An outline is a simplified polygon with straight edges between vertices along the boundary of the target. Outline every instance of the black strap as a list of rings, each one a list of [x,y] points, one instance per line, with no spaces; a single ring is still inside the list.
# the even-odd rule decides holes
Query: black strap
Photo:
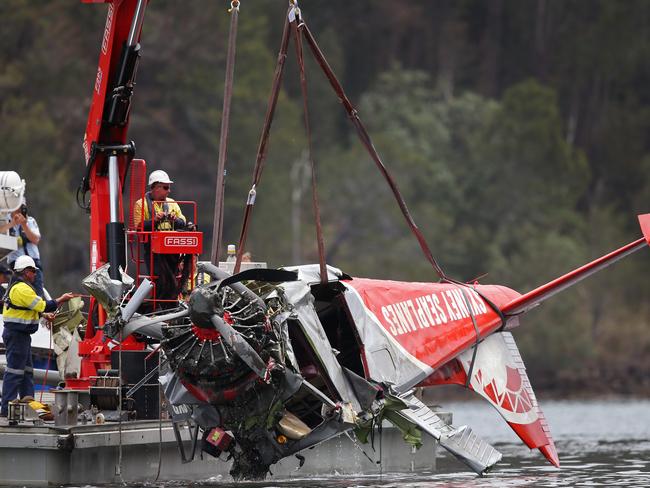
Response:
[[[467,373],[465,388],[469,387],[473,371],[479,344],[481,341],[480,331],[476,321],[475,315],[467,297],[465,288],[470,287],[468,284],[452,279],[447,279],[448,282],[455,284],[459,286],[466,305],[470,314],[475,331],[476,339],[469,370]],[[489,305],[501,319],[501,325],[497,331],[497,332],[501,332],[505,327],[507,319],[499,307],[478,290],[474,287],[471,287],[473,291],[477,293],[485,303]]]
[[[214,264],[218,265],[223,229],[224,202],[225,184],[225,167],[226,163],[230,116],[230,111],[233,87],[236,48],[237,28],[239,6],[239,2],[233,2],[232,6],[230,10],[231,16],[226,63],[226,73],[224,87],[224,95],[220,136],[219,151],[213,223],[213,237],[210,260]]]
[[[267,154],[267,150],[269,135],[280,90],[287,53],[289,38],[289,24],[288,17],[285,17],[285,21],[280,50],[278,56],[272,89],[268,103],[266,115],[258,148],[251,189],[248,194],[237,251],[237,257],[233,273],[235,274],[240,271],[242,258],[244,251],[253,206],[254,206],[256,194],[256,188],[260,180]]]
[[[304,122],[308,144],[308,153],[311,169],[312,203],[315,223],[317,244],[319,256],[320,280],[322,285],[328,283],[328,275],[326,267],[326,262],[324,242],[321,223],[317,186],[316,165],[313,156],[313,152],[310,121],[309,121],[308,98],[307,84],[305,72],[302,42],[302,38],[299,32],[304,25],[301,18],[297,16],[295,21],[291,24],[294,37],[294,41],[299,70],[303,102]]]
[[[506,325],[507,319],[502,310],[493,302],[489,299],[475,287],[472,286],[473,291],[477,293],[485,303],[487,303],[499,317],[501,321],[501,325],[497,331],[498,332],[503,331]],[[449,282],[465,287],[470,287],[471,285],[452,279],[448,279]]]
[[[31,257],[27,249],[27,243],[31,243],[31,241],[27,236],[23,229],[22,225],[18,223],[17,228],[18,226],[18,232],[17,230],[18,235],[21,239],[23,248],[25,255]],[[16,232],[15,227],[17,226],[15,226],[10,229],[10,235],[12,236],[16,236]]]
[[[148,215],[149,213],[149,219],[152,219],[154,210],[153,203],[151,196],[151,192],[149,191],[145,193],[145,198],[147,206],[148,204],[147,210]]]
[[[358,136],[388,184],[410,229],[418,241],[423,253],[441,279],[446,280],[446,275],[434,257],[423,235],[415,223],[394,179],[382,161],[368,133],[360,119],[357,111],[346,95],[339,81],[322,53],[309,29],[303,20],[302,30],[315,58],[340,100],[357,132]]]
[[[152,225],[154,207],[153,209],[153,202],[149,191],[145,193],[140,217],[141,219],[141,228],[145,231],[155,231],[153,223]],[[149,217],[145,219],[145,215],[148,213]]]
[[[476,336],[475,343],[469,370],[466,376],[467,376],[466,380],[465,387],[468,388],[470,384],[479,344],[481,339],[480,335],[480,331],[477,324],[475,315],[470,302],[467,296],[466,292],[465,287],[461,286],[460,289],[462,295],[466,306],[468,308]]]
[[[25,255],[31,257],[28,251],[27,247],[27,243],[31,243],[31,241],[27,236],[21,224],[19,227],[20,236],[22,240],[23,246],[23,248]]]

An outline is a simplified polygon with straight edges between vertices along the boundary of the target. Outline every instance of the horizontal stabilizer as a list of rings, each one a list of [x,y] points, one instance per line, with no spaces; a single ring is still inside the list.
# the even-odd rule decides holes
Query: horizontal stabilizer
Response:
[[[443,447],[478,474],[484,474],[502,458],[501,454],[489,444],[478,436],[467,426],[456,428],[448,424],[427,406],[412,394],[399,397],[410,407],[395,413],[417,425],[420,429],[438,440]]]

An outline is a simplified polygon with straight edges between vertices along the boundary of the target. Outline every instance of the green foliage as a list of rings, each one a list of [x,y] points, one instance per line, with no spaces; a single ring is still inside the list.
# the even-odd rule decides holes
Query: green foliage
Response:
[[[568,0],[564,2],[431,2],[420,0],[398,5],[386,0],[330,1],[302,6],[310,27],[367,126],[385,164],[395,177],[414,218],[446,272],[455,277],[500,283],[525,291],[631,240],[639,232],[633,214],[647,211],[650,192],[650,84],[647,0]],[[107,5],[43,0],[5,0],[0,3],[0,168],[17,170],[27,181],[30,207],[41,227],[47,286],[54,292],[77,287],[88,263],[88,218],[73,202],[73,192],[85,168],[81,148]],[[227,2],[157,0],[150,3],[145,18],[140,62],[129,135],[150,167],[168,170],[176,181],[173,197],[199,202],[199,224],[210,244],[228,26]],[[310,115],[328,261],[352,274],[407,280],[437,280],[409,231],[386,184],[361,145],[329,85],[305,46]],[[647,374],[650,370],[647,335],[650,261],[644,253],[606,271],[532,312],[517,337],[532,376],[553,380],[572,376],[590,379],[609,364],[619,377]],[[248,242],[254,257],[274,265],[317,261],[300,90],[292,45]],[[227,169],[224,244],[237,241],[273,73],[286,4],[267,2],[241,3]]]

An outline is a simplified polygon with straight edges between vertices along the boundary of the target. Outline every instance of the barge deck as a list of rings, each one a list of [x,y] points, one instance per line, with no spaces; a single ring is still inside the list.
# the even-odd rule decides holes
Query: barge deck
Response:
[[[230,463],[198,452],[193,461],[183,464],[171,421],[144,420],[118,423],[93,424],[70,426],[56,426],[48,421],[38,426],[29,421],[11,427],[5,418],[0,420],[0,485],[45,486],[100,484],[182,480],[193,481],[205,480],[229,482]],[[423,445],[418,451],[405,444],[398,429],[386,424],[382,430],[381,449],[378,436],[375,440],[375,450],[368,444],[359,446],[344,435],[325,442],[308,451],[304,464],[298,471],[300,461],[297,457],[286,458],[271,467],[274,479],[301,476],[347,474],[435,470],[438,446],[432,437],[423,436]],[[186,429],[181,431],[186,450],[190,450],[190,432]],[[450,421],[451,414],[445,414],[445,421]]]

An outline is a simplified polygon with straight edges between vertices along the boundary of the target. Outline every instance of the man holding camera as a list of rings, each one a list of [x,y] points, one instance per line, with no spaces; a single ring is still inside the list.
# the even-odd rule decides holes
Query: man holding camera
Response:
[[[36,275],[33,285],[38,295],[43,297],[43,276],[38,245],[40,241],[41,236],[37,222],[35,218],[28,215],[26,204],[23,203],[19,208],[10,214],[10,221],[5,224],[0,224],[0,233],[4,233],[8,230],[11,235],[17,237],[18,248],[7,255],[7,264],[12,270],[17,259],[21,256],[28,256],[32,258],[36,265]]]
[[[153,231],[166,231],[183,230],[193,227],[193,224],[187,222],[178,204],[169,196],[173,182],[165,171],[155,170],[150,174],[148,182],[150,188],[143,198],[136,201],[133,208],[133,223],[136,230]],[[176,278],[182,268],[183,273],[187,274],[186,266],[179,267],[181,256],[177,254],[159,254],[153,253],[153,273],[155,281],[156,299],[171,301],[162,304],[163,308],[174,306],[186,277],[181,276],[180,280]],[[144,244],[146,266],[149,267],[151,254],[150,241]]]

